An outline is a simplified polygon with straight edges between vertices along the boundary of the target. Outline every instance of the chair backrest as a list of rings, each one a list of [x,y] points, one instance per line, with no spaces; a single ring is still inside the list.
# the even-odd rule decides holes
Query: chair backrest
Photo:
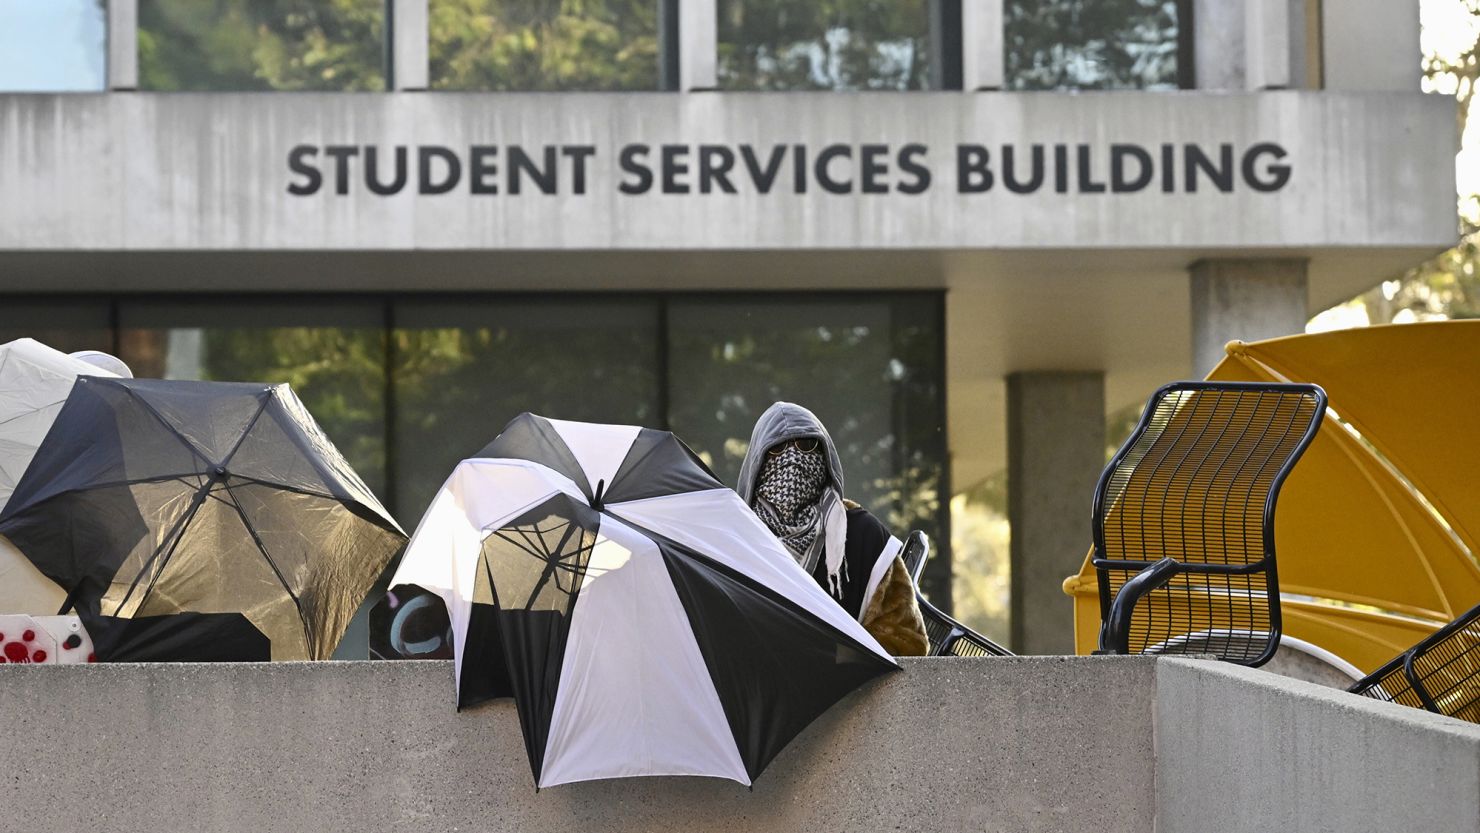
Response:
[[[1012,656],[1013,654],[982,635],[966,627],[934,606],[918,591],[918,578],[930,553],[929,539],[922,531],[914,530],[907,538],[901,553],[901,557],[916,587],[916,600],[921,610],[930,644],[929,656]]]
[[[1349,691],[1369,697],[1424,709],[1480,724],[1480,604],[1351,686]]]
[[[1152,396],[1138,426],[1105,469],[1094,493],[1093,534],[1102,613],[1102,631],[1124,642],[1113,650],[1135,653],[1213,653],[1226,660],[1247,665],[1262,665],[1278,647],[1280,628],[1274,530],[1275,505],[1282,483],[1319,428],[1327,405],[1324,392],[1312,385],[1263,383],[1181,382],[1164,386]],[[1109,623],[1112,604],[1126,582],[1166,558],[1176,562],[1160,564],[1132,588],[1138,595],[1127,622]]]

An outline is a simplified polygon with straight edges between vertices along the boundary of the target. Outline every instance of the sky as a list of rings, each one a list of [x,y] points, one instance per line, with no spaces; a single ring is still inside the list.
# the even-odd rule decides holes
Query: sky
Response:
[[[105,15],[99,0],[0,0],[0,91],[69,91],[102,90],[105,80]]]

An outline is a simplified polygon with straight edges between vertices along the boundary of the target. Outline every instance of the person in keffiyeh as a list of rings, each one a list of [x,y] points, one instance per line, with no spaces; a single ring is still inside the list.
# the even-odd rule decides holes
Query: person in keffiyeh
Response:
[[[798,405],[777,401],[757,421],[740,472],[737,492],[781,541],[805,571],[811,575],[892,654],[899,656],[926,655],[929,644],[912,581],[900,555],[902,545],[873,514],[843,496],[843,470],[830,434],[813,413]]]

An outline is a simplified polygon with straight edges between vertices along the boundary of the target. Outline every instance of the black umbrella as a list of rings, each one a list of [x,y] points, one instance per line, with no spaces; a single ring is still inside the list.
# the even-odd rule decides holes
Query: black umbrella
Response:
[[[69,599],[86,615],[133,619],[181,614],[239,614],[269,639],[274,660],[328,658],[375,579],[405,542],[404,533],[334,447],[287,385],[122,379],[80,377],[0,519],[0,529],[43,573],[70,591]],[[169,639],[182,646],[192,641],[219,639],[223,620],[195,615],[151,622],[147,632],[154,641]]]

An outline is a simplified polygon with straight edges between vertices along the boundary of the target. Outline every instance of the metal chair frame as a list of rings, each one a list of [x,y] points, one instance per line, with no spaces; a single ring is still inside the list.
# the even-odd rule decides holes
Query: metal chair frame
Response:
[[[931,550],[928,538],[922,531],[917,530],[910,533],[901,552],[901,556],[915,586],[916,599],[926,623],[930,646],[929,656],[1014,656],[1011,652],[982,635],[963,625],[931,604],[918,590],[918,579]]]
[[[1093,562],[1099,579],[1102,619],[1099,654],[1129,654],[1135,606],[1159,590],[1164,590],[1177,576],[1200,575],[1212,577],[1253,576],[1265,574],[1263,594],[1268,604],[1269,627],[1262,652],[1256,658],[1220,656],[1225,660],[1256,667],[1268,661],[1278,648],[1282,626],[1280,614],[1274,532],[1274,517],[1278,495],[1287,476],[1316,435],[1325,414],[1327,398],[1319,386],[1304,384],[1187,381],[1167,384],[1152,394],[1137,426],[1100,475],[1095,491],[1092,514]],[[1262,558],[1248,563],[1202,563],[1167,556],[1155,561],[1106,558],[1105,522],[1113,505],[1107,502],[1112,480],[1149,429],[1161,403],[1169,396],[1185,392],[1196,394],[1247,393],[1295,394],[1314,398],[1313,415],[1274,473],[1261,510]],[[1112,597],[1110,570],[1135,572]],[[1156,653],[1175,653],[1174,647],[1189,640],[1173,638],[1159,642]],[[1210,462],[1214,454],[1210,445],[1200,460],[1191,463],[1195,470]],[[1202,425],[1193,445],[1201,443],[1210,425]],[[1232,425],[1224,425],[1211,442],[1216,445]],[[1174,463],[1179,472],[1191,453],[1184,449],[1184,456]],[[1185,502],[1196,498],[1189,483],[1182,497]],[[1285,431],[1293,430],[1300,408],[1296,408]],[[1242,432],[1234,438],[1235,445],[1244,439]],[[1131,464],[1138,467],[1145,461],[1138,458]],[[1218,464],[1230,461],[1226,455]],[[1236,629],[1222,628],[1231,633]]]
[[[1412,706],[1474,722],[1480,723],[1480,605],[1477,605],[1352,685],[1348,691],[1375,699]],[[1448,687],[1435,693],[1429,683],[1443,676],[1446,671],[1450,678]],[[1420,662],[1435,652],[1442,652],[1437,666],[1422,668]],[[1455,675],[1453,666],[1463,660],[1470,670]],[[1406,702],[1409,691],[1418,698],[1419,704]],[[1467,637],[1471,644],[1461,648],[1461,640]]]

